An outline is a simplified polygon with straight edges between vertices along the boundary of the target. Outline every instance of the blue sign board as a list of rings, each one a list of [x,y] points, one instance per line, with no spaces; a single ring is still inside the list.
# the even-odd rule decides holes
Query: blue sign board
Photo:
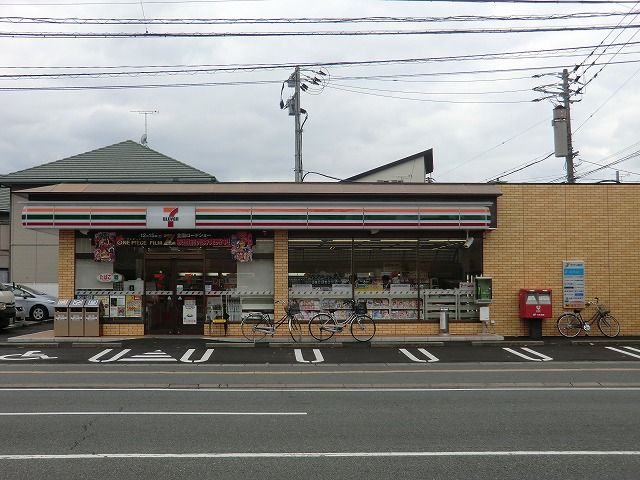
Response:
[[[585,269],[583,261],[563,261],[563,300],[564,308],[577,309],[581,309],[585,307]]]

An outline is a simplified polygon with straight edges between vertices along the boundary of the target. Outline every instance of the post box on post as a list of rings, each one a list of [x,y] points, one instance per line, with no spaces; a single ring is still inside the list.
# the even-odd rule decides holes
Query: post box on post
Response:
[[[529,336],[533,339],[542,339],[542,321],[543,319],[552,317],[552,289],[533,289],[521,288],[519,295],[519,308],[520,318],[527,320],[529,325]]]

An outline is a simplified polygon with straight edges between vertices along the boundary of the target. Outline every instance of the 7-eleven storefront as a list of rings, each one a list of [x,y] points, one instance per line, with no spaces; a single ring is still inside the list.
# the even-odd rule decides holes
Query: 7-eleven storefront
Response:
[[[282,306],[290,299],[297,299],[306,318],[325,308],[336,308],[338,315],[345,315],[344,301],[353,298],[367,303],[369,313],[378,323],[378,335],[438,334],[440,309],[448,307],[451,333],[479,333],[481,329],[470,281],[483,273],[483,241],[485,232],[495,227],[497,187],[489,185],[371,184],[278,184],[134,185],[58,185],[21,191],[29,200],[22,212],[22,227],[59,234],[59,298],[98,298],[105,306],[101,329],[102,335],[180,334],[239,335],[239,322],[245,312],[260,310],[282,315]]]

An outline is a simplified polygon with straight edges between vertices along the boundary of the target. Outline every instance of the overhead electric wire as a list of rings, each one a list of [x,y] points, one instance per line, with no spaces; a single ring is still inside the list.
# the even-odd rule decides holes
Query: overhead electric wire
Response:
[[[486,182],[499,181],[499,179],[513,174],[523,170],[550,158],[555,152],[550,152],[541,158],[531,161],[523,165],[510,170],[505,171],[486,180]]]
[[[540,14],[534,15],[464,15],[433,17],[388,16],[346,17],[320,17],[316,18],[306,17],[276,18],[145,18],[114,18],[56,17],[4,16],[0,16],[0,23],[21,24],[60,24],[83,25],[133,25],[144,24],[177,25],[193,24],[220,25],[256,24],[263,25],[292,24],[326,24],[391,23],[429,23],[462,22],[511,21],[547,21],[600,18],[621,16],[625,17],[629,13],[621,12],[576,12],[572,13]]]
[[[487,149],[482,152],[463,162],[447,170],[440,175],[444,175],[443,176],[466,165],[492,151],[502,146],[524,134],[536,127],[548,121],[545,119],[534,124],[528,127],[524,130],[510,137],[496,145]]]
[[[250,32],[131,32],[24,32],[17,31],[13,32],[0,32],[0,37],[19,38],[192,38],[219,38],[292,37],[355,36],[373,36],[446,35],[479,34],[513,34],[551,32],[563,32],[608,30],[614,28],[632,29],[640,28],[640,24],[628,24],[622,27],[617,27],[610,25],[568,26],[546,27],[454,29],[444,30],[364,30],[306,31]]]
[[[507,104],[530,103],[534,100],[501,101],[499,100],[493,101],[473,101],[451,100],[442,100],[419,98],[406,97],[394,95],[390,95],[358,90],[354,87],[349,88],[333,86],[330,83],[326,88],[360,94],[388,98],[426,102],[433,103],[465,104]]]

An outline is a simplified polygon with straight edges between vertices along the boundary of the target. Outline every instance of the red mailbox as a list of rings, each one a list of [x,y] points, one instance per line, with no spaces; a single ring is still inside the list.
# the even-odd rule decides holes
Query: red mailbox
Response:
[[[523,289],[520,289],[519,301],[520,317],[524,319],[531,319],[552,318],[552,289]]]

